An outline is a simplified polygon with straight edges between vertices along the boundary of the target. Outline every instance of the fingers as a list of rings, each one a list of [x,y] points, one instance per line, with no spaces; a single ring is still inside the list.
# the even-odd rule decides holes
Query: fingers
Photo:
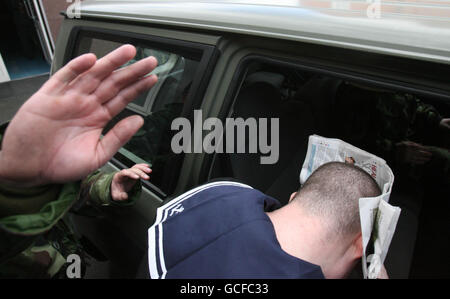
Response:
[[[136,180],[137,180],[141,177],[140,176],[139,174],[135,172],[130,169],[122,169],[118,174],[120,178],[126,177],[129,178]]]
[[[412,158],[412,162],[416,164],[424,164],[431,160],[432,156],[432,153],[427,150],[427,148],[419,144],[414,144],[414,146],[412,148],[412,155],[411,153]]]
[[[126,107],[126,105],[136,98],[139,94],[149,89],[157,82],[157,77],[154,75],[150,75],[152,76],[145,77],[140,80],[123,89],[113,98],[105,103],[104,103],[103,107],[107,110],[110,117],[112,118],[115,116]]]
[[[108,77],[111,73],[124,64],[133,58],[136,54],[136,50],[134,46],[130,45],[124,45],[111,52],[102,58],[98,60],[96,64],[87,72],[81,76],[77,78],[77,80],[73,82],[72,88],[78,92],[88,94],[93,93],[100,84],[104,78]]]
[[[355,161],[353,157],[345,157],[345,163],[353,165],[355,164]]]
[[[139,179],[149,180],[147,179],[151,178],[147,175],[153,171],[147,166],[149,165],[145,164],[137,164],[132,167],[133,168],[125,169],[121,170],[118,174],[121,178],[125,177],[136,180]]]
[[[142,117],[135,115],[126,118],[117,123],[100,141],[98,144],[96,153],[100,166],[102,165],[112,158],[113,155],[127,142],[131,139],[131,138],[139,129],[143,125],[144,121]]]
[[[151,178],[146,174],[153,172],[152,171],[148,166],[147,164],[136,164],[131,168],[123,169],[116,174],[116,182],[120,182],[124,178],[128,178],[134,180],[138,180],[140,179],[147,180]]]
[[[128,194],[125,192],[115,191],[111,193],[111,196],[114,201],[124,201],[128,199]]]
[[[400,158],[404,162],[413,164],[417,164],[421,165],[429,162],[432,158],[433,154],[424,146],[420,144],[409,141],[404,141],[396,144],[399,150]]]
[[[141,179],[141,178],[148,181],[149,177],[143,170],[136,168],[131,168],[129,169],[124,169],[119,172],[119,174],[121,178],[126,177],[135,180]]]
[[[383,264],[377,278],[380,279],[389,279],[389,277],[386,269],[384,265]]]
[[[109,100],[115,96],[123,89],[129,85],[134,83],[141,78],[148,74],[156,67],[157,63],[156,59],[153,57],[148,57],[127,67],[116,71],[113,73],[101,83],[99,87],[95,90],[94,94],[99,102],[103,103]]]
[[[419,150],[414,153],[412,158],[412,162],[416,164],[424,164],[430,161],[432,157],[432,153],[431,153],[427,151]]]
[[[152,171],[149,167],[149,165],[147,164],[142,163],[140,164],[136,164],[131,168],[136,168],[140,169],[145,172],[147,173],[151,173]]]
[[[151,178],[147,175],[153,171],[147,166],[149,165],[145,164],[137,164],[130,168],[129,170],[136,174],[141,178],[145,180],[147,180]]]
[[[95,65],[97,59],[95,55],[91,53],[80,56],[74,59],[69,62],[63,67],[53,75],[50,78],[47,82],[43,85],[42,90],[50,94],[56,94],[62,91],[65,87],[79,76],[90,69]]]
[[[134,170],[133,168],[129,169],[131,173],[132,173],[132,178],[137,179],[141,178],[145,180],[148,180],[150,177],[143,171],[139,169],[135,168]],[[129,176],[130,177],[131,179],[131,176]]]
[[[422,158],[426,159],[430,159],[432,157],[432,153],[428,151],[423,150],[419,150],[421,151],[418,151],[418,155]]]
[[[443,118],[440,122],[440,127],[444,129],[448,129],[446,130],[450,129],[450,118]]]

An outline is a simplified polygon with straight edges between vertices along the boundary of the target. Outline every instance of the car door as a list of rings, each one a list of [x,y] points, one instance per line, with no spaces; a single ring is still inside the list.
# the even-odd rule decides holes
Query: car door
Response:
[[[448,130],[443,130],[442,122],[450,116],[450,91],[445,79],[449,72],[447,65],[412,59],[321,46],[246,37],[236,38],[231,42],[240,44],[223,51],[222,57],[234,57],[232,63],[228,63],[228,73],[233,76],[225,100],[220,103],[223,112],[220,116],[223,121],[227,118],[279,119],[279,158],[276,164],[262,165],[259,158],[265,153],[218,152],[205,158],[203,173],[205,180],[229,177],[249,185],[280,201],[282,205],[287,204],[291,194],[300,188],[299,173],[305,159],[309,136],[314,134],[343,140],[385,159],[394,171],[395,181],[390,203],[403,209],[385,263],[391,278],[423,277],[445,277],[449,274],[437,266],[439,262],[429,263],[431,253],[448,248],[448,219],[448,201],[438,199],[448,198],[448,151],[450,142]],[[412,140],[416,144],[414,148],[428,148],[434,157],[427,164],[421,165],[409,157],[407,148]]]
[[[54,43],[43,5],[41,0],[23,0],[29,17],[33,20],[39,39],[44,56],[48,63],[51,64],[53,59],[55,48]]]
[[[137,163],[148,163],[153,171],[149,182],[142,182],[143,188],[140,198],[133,207],[124,208],[110,207],[103,209],[101,219],[72,214],[76,229],[82,237],[83,242],[95,259],[88,269],[87,277],[135,277],[140,273],[146,276],[146,269],[138,269],[146,259],[147,241],[147,230],[153,222],[156,214],[156,208],[173,194],[179,180],[188,175],[189,171],[181,171],[184,158],[184,154],[175,154],[170,150],[171,122],[176,117],[191,117],[194,109],[200,105],[218,54],[215,45],[219,39],[213,36],[130,25],[110,22],[90,21],[66,18],[61,28],[53,68],[53,72],[73,58],[87,52],[95,53],[98,58],[124,44],[133,44],[137,50],[137,56],[129,64],[148,56],[155,56],[159,63],[153,73],[158,75],[158,82],[153,88],[137,97],[128,107],[113,119],[106,127],[104,133],[120,120],[132,114],[140,114],[146,122],[142,128],[101,170],[109,172],[131,167]]]

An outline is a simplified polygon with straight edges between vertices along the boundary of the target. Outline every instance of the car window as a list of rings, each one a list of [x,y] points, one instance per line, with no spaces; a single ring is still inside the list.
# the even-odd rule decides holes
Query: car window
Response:
[[[173,133],[170,128],[172,120],[182,115],[186,104],[188,97],[199,67],[201,55],[184,55],[180,51],[172,52],[144,41],[134,40],[125,40],[109,39],[100,37],[82,36],[80,40],[76,55],[89,52],[94,53],[100,58],[124,44],[129,43],[134,45],[137,50],[136,57],[121,67],[133,64],[137,61],[153,55],[158,61],[158,66],[150,73],[158,76],[158,81],[153,88],[141,94],[107,125],[103,133],[105,134],[115,124],[122,119],[134,114],[140,114],[144,119],[144,125],[127,144],[121,148],[115,158],[127,167],[131,167],[134,163],[148,163],[153,170],[151,184],[164,194],[170,192],[169,187],[164,184],[164,180],[173,176],[167,169],[172,168],[175,161],[179,161],[181,154],[174,154],[171,149],[170,142]]]
[[[287,203],[290,194],[299,188],[299,171],[305,158],[309,136],[315,134],[331,138],[338,138],[377,155],[387,161],[395,173],[397,192],[403,188],[406,193],[416,188],[425,186],[434,192],[448,188],[450,169],[450,157],[448,150],[450,146],[449,133],[450,102],[443,97],[433,96],[393,89],[343,78],[335,77],[290,66],[257,60],[247,65],[243,79],[233,105],[231,118],[241,118],[268,119],[266,132],[270,132],[271,118],[279,118],[279,159],[274,164],[260,164],[262,152],[251,153],[247,147],[244,153],[228,153],[218,154],[210,173],[210,178],[221,177],[233,177],[275,197],[283,203]],[[411,198],[411,202],[417,199]]]

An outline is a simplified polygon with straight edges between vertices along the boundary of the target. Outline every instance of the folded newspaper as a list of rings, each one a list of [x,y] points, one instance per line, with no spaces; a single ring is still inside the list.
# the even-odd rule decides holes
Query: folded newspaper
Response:
[[[374,178],[382,191],[381,195],[377,197],[359,198],[359,208],[361,224],[363,244],[363,248],[362,265],[364,278],[374,279],[378,277],[387,254],[397,223],[401,209],[393,206],[388,203],[394,180],[393,172],[384,160],[372,154],[358,148],[338,139],[326,138],[316,135],[310,135],[307,153],[300,174],[300,184],[302,185],[311,174],[320,166],[325,163],[335,161],[351,163],[361,168]]]

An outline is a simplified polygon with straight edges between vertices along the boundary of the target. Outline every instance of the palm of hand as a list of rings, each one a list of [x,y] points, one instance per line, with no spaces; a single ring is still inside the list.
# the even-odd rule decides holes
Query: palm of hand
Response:
[[[15,120],[21,128],[29,133],[28,139],[22,140],[20,147],[25,151],[32,147],[35,163],[46,163],[35,168],[41,169],[40,175],[47,177],[53,181],[69,181],[83,176],[99,167],[107,161],[107,154],[99,141],[102,129],[111,118],[98,102],[90,96],[72,95],[48,95],[40,93],[33,96],[22,108],[22,114]],[[42,144],[46,146],[35,147],[34,144]],[[64,168],[70,165],[70,173]],[[26,152],[23,155],[31,155]],[[40,100],[41,96],[45,101]],[[11,125],[16,125],[12,121]]]
[[[128,193],[133,187],[136,184],[137,180],[128,177],[122,176],[116,180],[113,180],[111,188],[112,192],[116,193],[117,194],[112,194],[114,199],[115,198],[119,196],[124,193]]]
[[[76,58],[58,72],[35,94],[23,105],[9,125],[4,138],[0,158],[2,174],[0,178],[13,182],[26,182],[30,185],[78,180],[107,162],[123,144],[127,142],[143,123],[142,117],[132,116],[121,121],[100,140],[103,127],[131,101],[141,92],[151,87],[157,80],[155,76],[145,77],[156,65],[156,60],[152,58],[146,59],[118,71],[113,72],[136,54],[134,47],[128,45],[117,49],[98,61],[93,55],[89,54]]]

